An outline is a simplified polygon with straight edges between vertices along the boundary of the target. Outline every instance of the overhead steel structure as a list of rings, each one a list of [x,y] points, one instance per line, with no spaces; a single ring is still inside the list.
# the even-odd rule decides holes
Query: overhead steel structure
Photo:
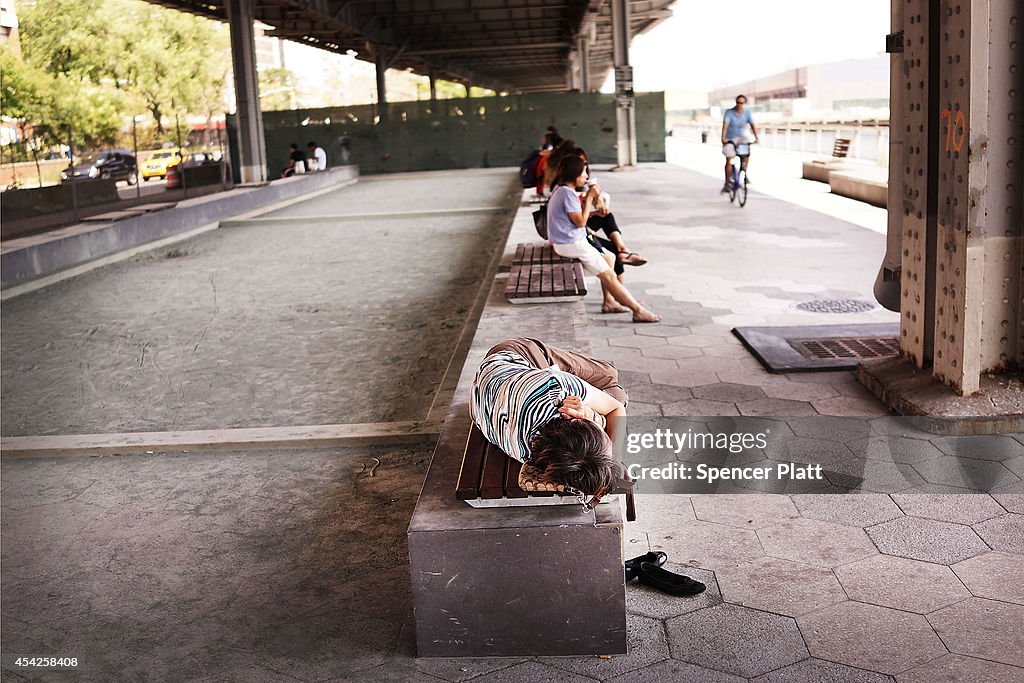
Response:
[[[500,92],[523,93],[595,90],[615,65],[623,123],[632,119],[625,113],[631,108],[632,87],[626,50],[633,36],[648,30],[670,15],[671,0],[149,0],[156,4],[231,23],[235,83],[242,136],[240,168],[244,182],[263,180],[260,124],[254,60],[251,55],[253,19],[274,28],[270,35],[341,53],[350,53],[377,66],[378,102],[386,102],[383,73],[388,68],[407,69],[430,78],[432,94],[437,79],[490,88]],[[635,164],[633,132],[620,130],[620,165]]]
[[[509,92],[565,91],[571,89],[570,67],[581,61],[589,62],[588,80],[597,88],[613,64],[612,4],[605,0],[251,0],[252,17],[274,28],[270,35],[341,53],[355,52],[360,59],[376,63],[382,57],[389,68],[410,69],[419,74]],[[628,0],[631,36],[643,33],[670,15],[672,0]],[[161,5],[215,19],[228,21],[227,0],[150,0]],[[582,48],[577,39],[583,39],[588,59],[578,61],[576,53]]]

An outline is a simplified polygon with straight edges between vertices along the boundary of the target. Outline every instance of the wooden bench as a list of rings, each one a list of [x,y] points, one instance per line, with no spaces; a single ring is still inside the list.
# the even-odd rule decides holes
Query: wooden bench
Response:
[[[456,497],[475,507],[516,507],[523,506],[580,504],[576,496],[545,491],[524,491],[519,484],[519,476],[522,464],[485,439],[481,431],[474,424],[468,437],[456,486]],[[635,521],[635,508],[632,490],[616,490],[613,494],[626,494],[626,521]]]
[[[550,244],[541,242],[518,244],[506,287],[505,296],[512,304],[537,303],[557,303],[575,301],[583,299],[587,293],[582,266],[579,260],[564,258],[555,253]]]
[[[834,144],[832,156],[834,158],[847,158],[851,143],[851,139],[840,138],[836,138]]]

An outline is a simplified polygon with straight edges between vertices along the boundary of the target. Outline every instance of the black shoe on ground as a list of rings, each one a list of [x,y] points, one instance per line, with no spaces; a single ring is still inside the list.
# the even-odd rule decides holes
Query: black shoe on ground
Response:
[[[641,564],[646,562],[658,566],[664,565],[667,560],[667,553],[660,551],[650,551],[643,555],[625,561],[625,580],[628,582],[637,577],[640,571]]]
[[[649,562],[643,562],[640,567],[639,578],[640,583],[672,595],[681,596],[689,596],[698,594],[706,590],[706,586],[702,583],[685,576],[668,571]]]

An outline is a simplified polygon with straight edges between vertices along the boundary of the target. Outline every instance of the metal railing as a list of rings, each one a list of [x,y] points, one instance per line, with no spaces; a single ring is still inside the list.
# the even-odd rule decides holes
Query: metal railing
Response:
[[[889,132],[888,121],[868,121],[864,122],[773,122],[757,124],[761,147],[783,151],[796,152],[818,157],[831,157],[835,139],[849,139],[851,143],[847,157],[872,162],[883,166],[888,164]],[[688,141],[700,142],[704,139],[710,144],[720,144],[721,122],[708,124],[693,123],[673,126],[672,135]]]

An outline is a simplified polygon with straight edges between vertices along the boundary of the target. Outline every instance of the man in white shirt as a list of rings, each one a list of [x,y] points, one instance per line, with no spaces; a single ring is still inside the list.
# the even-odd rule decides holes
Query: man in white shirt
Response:
[[[313,141],[308,143],[307,166],[309,171],[319,171],[326,170],[327,164],[327,159],[326,152]]]

